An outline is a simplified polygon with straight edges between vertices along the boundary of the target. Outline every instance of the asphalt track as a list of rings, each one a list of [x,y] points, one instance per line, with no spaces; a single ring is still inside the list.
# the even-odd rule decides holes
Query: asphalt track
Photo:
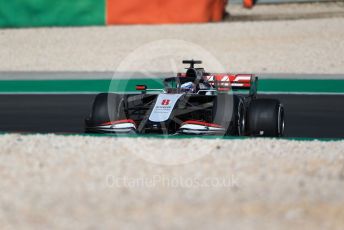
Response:
[[[83,133],[84,118],[89,114],[95,94],[77,94],[63,95],[65,94],[47,95],[40,94],[38,95],[0,95],[0,131],[5,132],[28,132],[51,133]],[[314,138],[344,138],[344,95],[303,95],[282,94],[278,95],[261,95],[261,97],[272,97],[277,98],[284,104],[286,112],[286,122],[285,137],[291,137]]]

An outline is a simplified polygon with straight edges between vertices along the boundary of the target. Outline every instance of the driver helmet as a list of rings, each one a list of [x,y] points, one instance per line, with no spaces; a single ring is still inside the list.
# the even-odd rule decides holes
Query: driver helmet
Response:
[[[183,84],[182,83],[181,88],[182,92],[185,92],[194,93],[196,88],[195,84],[192,82],[187,82]]]

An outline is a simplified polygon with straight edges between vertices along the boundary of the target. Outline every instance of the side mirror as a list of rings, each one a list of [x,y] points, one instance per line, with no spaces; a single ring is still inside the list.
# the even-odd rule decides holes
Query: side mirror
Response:
[[[147,87],[146,85],[136,85],[136,90],[141,91],[146,91]]]

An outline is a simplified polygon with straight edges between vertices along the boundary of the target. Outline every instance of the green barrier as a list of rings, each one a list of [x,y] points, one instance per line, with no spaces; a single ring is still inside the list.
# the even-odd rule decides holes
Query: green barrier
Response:
[[[141,85],[145,84],[149,88],[163,88],[163,84],[162,80],[154,79],[117,79],[112,81],[107,79],[102,79],[98,80],[6,80],[0,81],[0,94],[5,92],[10,93],[22,92],[33,93],[41,92],[52,93],[59,93],[70,92],[81,93],[90,92],[92,93],[113,91],[116,92],[127,92],[136,90],[136,85]]]
[[[333,80],[313,79],[306,80],[302,79],[260,79],[258,85],[258,91],[273,92],[293,92],[304,93],[302,92],[311,93],[344,93],[344,80],[339,80],[331,79]]]
[[[135,91],[135,85],[147,85],[148,88],[155,89],[163,88],[163,83],[162,79],[144,79],[115,79],[111,81],[110,79],[86,80],[0,80],[0,93],[70,93],[84,93],[88,92],[92,93],[113,91],[111,92],[131,92]],[[258,93],[306,93],[325,94],[329,93],[344,94],[344,80],[324,80],[312,79],[308,80],[290,79],[260,79],[258,85]]]
[[[0,27],[27,27],[50,26],[74,26],[97,25],[105,25],[105,0],[54,0],[56,1],[48,0],[0,0]]]

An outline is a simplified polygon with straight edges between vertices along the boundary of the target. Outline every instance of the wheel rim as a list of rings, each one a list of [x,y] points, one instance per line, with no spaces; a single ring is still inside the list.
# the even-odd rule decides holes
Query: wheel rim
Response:
[[[280,103],[278,111],[278,136],[283,136],[284,132],[285,125],[284,116],[284,109],[282,105]]]
[[[238,111],[238,135],[240,136],[244,135],[245,131],[245,121],[246,123],[245,119],[244,110],[243,103],[240,103],[240,109]]]

